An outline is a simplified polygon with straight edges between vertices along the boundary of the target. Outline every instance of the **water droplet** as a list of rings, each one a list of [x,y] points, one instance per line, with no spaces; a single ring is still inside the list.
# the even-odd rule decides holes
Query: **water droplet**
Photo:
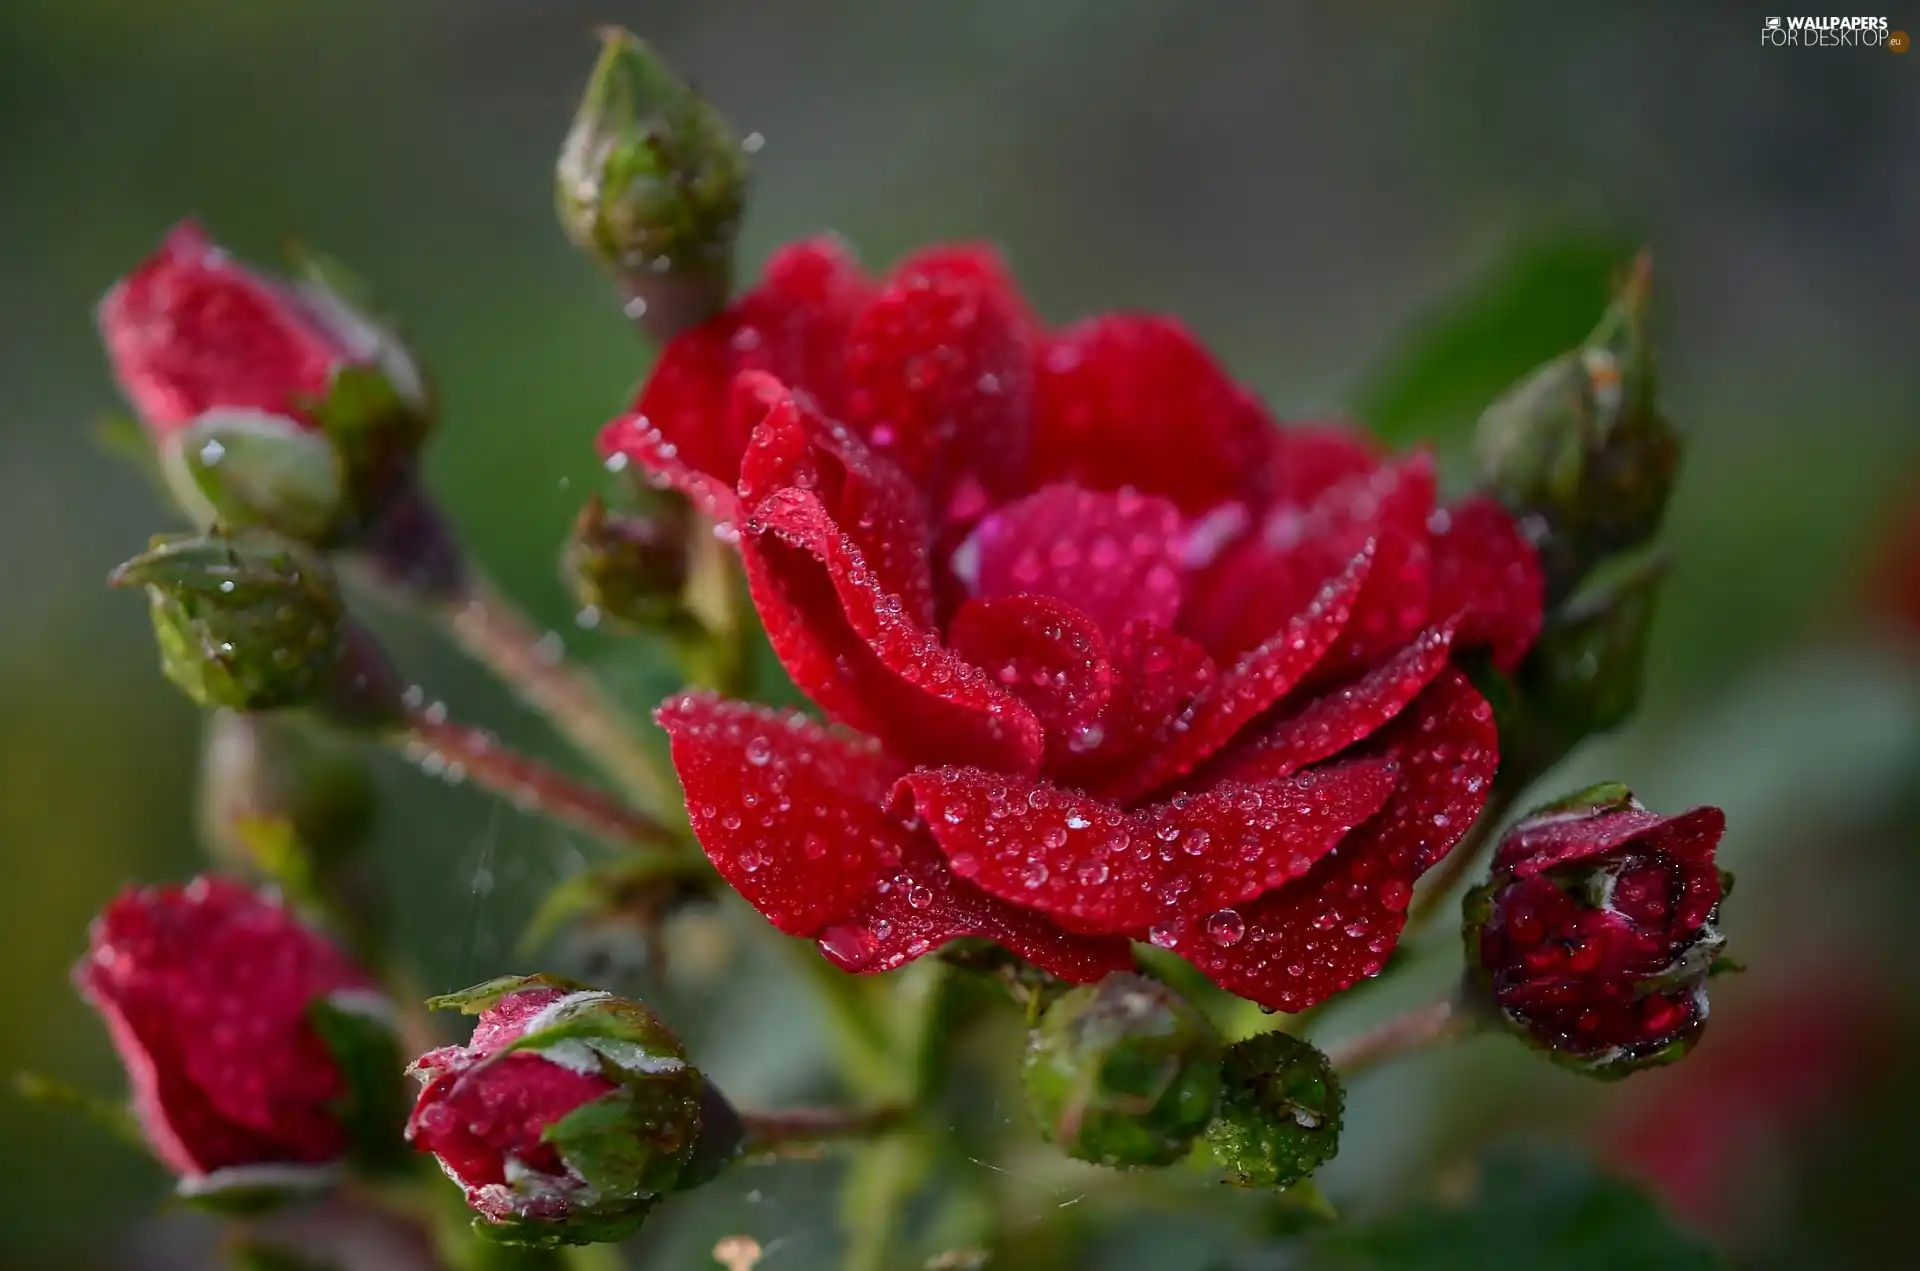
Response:
[[[1149,940],[1153,945],[1163,948],[1173,948],[1178,940],[1178,930],[1170,924],[1156,924],[1149,929]]]
[[[1240,914],[1232,909],[1224,909],[1214,913],[1208,918],[1206,928],[1208,937],[1216,944],[1225,947],[1230,947],[1240,942],[1245,932],[1245,924]]]
[[[765,736],[755,736],[747,742],[744,752],[748,762],[756,767],[765,767],[772,759],[772,747],[770,742]]]

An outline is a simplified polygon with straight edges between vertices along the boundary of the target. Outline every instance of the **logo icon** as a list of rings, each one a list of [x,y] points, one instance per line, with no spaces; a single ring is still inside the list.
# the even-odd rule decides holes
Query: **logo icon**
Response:
[[[1765,31],[1777,31],[1781,29],[1782,21],[1781,17],[1768,17],[1765,21]]]

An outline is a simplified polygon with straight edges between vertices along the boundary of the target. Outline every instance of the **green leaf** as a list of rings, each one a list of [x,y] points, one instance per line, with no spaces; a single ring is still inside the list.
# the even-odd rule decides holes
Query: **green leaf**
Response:
[[[1386,441],[1465,439],[1482,410],[1522,374],[1578,343],[1592,327],[1594,314],[1606,304],[1611,276],[1631,253],[1631,242],[1608,234],[1576,230],[1554,233],[1517,244],[1481,276],[1438,305],[1387,351],[1364,377],[1355,402],[1358,416]]]
[[[569,1245],[578,1246],[603,1243],[617,1243],[630,1237],[639,1230],[654,1202],[649,1200],[637,1202],[633,1207],[614,1214],[586,1215],[574,1214],[563,1224],[522,1221],[497,1222],[476,1218],[473,1223],[473,1231],[498,1244],[525,1248],[548,1249]]]
[[[1508,1149],[1491,1154],[1482,1164],[1471,1198],[1460,1204],[1422,1203],[1375,1223],[1339,1229],[1307,1242],[1289,1266],[1301,1271],[1477,1271],[1495,1267],[1547,1271],[1704,1271],[1723,1265],[1707,1244],[1677,1228],[1642,1189],[1599,1172],[1585,1161],[1538,1149]]]

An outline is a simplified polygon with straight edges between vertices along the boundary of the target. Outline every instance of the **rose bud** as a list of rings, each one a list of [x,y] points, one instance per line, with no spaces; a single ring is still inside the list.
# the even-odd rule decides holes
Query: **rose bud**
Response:
[[[170,489],[184,510],[202,525],[262,526],[308,542],[329,543],[348,533],[387,500],[410,465],[432,417],[421,370],[395,336],[342,297],[338,269],[315,257],[302,257],[303,278],[285,280],[256,273],[237,263],[188,221],[169,232],[157,252],[111,289],[98,307],[98,325],[117,380],[154,441]]]
[[[609,512],[597,494],[589,500],[576,520],[563,557],[562,572],[584,613],[638,628],[664,628],[687,616],[684,598],[689,572],[686,518],[666,514],[650,516]]]
[[[118,566],[109,577],[110,585],[145,587],[164,674],[201,707],[253,711],[307,705],[320,694],[343,651],[344,608],[338,586],[327,566],[317,557],[287,541],[256,536],[233,538],[210,535],[157,540],[152,549]]]
[[[1327,1057],[1309,1043],[1284,1033],[1268,1032],[1233,1045],[1225,1051],[1218,1111],[1207,1130],[1207,1144],[1213,1155],[1240,1186],[1285,1189],[1307,1178],[1337,1152],[1344,1108],[1344,1092]]]
[[[1219,1085],[1221,1041],[1213,1027],[1197,1010],[1164,984],[1134,974],[1116,973],[1093,985],[1075,988],[1054,1001],[1030,1035],[1023,1073],[1028,1107],[1046,1137],[1074,1158],[1112,1167],[1169,1165],[1187,1153],[1212,1116]]]
[[[1539,367],[1488,408],[1477,426],[1476,440],[1482,471],[1491,492],[1529,528],[1545,571],[1549,604],[1566,597],[1600,558],[1646,543],[1658,531],[1675,479],[1682,444],[1656,401],[1656,380],[1645,328],[1645,311],[1650,283],[1650,257],[1641,255],[1592,335],[1579,347]]]
[[[733,248],[744,205],[747,175],[743,146],[726,121],[649,46],[618,27],[602,31],[603,47],[556,165],[556,202],[561,225],[570,238],[628,286],[642,314],[652,305],[651,326],[666,318],[668,329],[691,325],[726,303]]]
[[[399,1059],[389,1006],[366,975],[337,948],[274,900],[228,878],[204,877],[185,885],[128,890],[110,904],[93,925],[89,953],[74,972],[81,994],[101,1013],[131,1080],[134,1113],[155,1156],[178,1177],[180,1194],[234,1204],[329,1184],[349,1154],[368,1163],[384,1159],[397,1139],[403,1109]]]
[[[465,1193],[480,1232],[506,1243],[545,1245],[619,1240],[635,1231],[660,1195],[708,1182],[738,1150],[742,1130],[730,1105],[688,1062],[680,1043],[651,1010],[638,1003],[547,976],[503,978],[429,1003],[480,1015],[470,1041],[424,1054],[410,1069],[424,1084],[408,1124],[406,1137],[420,1151],[430,1152]]]
[[[1706,982],[1725,944],[1716,922],[1726,882],[1713,860],[1724,826],[1723,812],[1707,806],[1668,818],[1645,809],[1620,785],[1599,786],[1531,813],[1501,842],[1489,881],[1465,898],[1465,935],[1470,965],[1504,1023],[1566,1066],[1606,1079],[1682,1058],[1701,1034],[1708,1017]]]

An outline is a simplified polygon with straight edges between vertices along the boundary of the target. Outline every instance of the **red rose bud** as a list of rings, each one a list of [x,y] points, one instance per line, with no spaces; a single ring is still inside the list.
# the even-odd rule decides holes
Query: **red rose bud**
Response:
[[[620,28],[602,31],[603,47],[556,165],[556,203],[562,227],[573,241],[626,283],[641,306],[686,310],[666,322],[669,333],[703,318],[726,302],[735,236],[744,207],[747,173],[743,147],[726,121],[646,44]]]
[[[606,619],[637,628],[662,628],[687,616],[685,598],[689,569],[686,517],[667,514],[649,516],[609,512],[597,494],[587,503],[576,520],[563,557],[562,572],[581,607],[583,623]]]
[[[1658,530],[1674,483],[1682,443],[1657,404],[1655,375],[1645,328],[1645,310],[1650,282],[1650,257],[1641,255],[1593,334],[1579,347],[1539,367],[1488,408],[1479,423],[1476,444],[1489,490],[1528,526],[1545,568],[1550,602],[1566,596],[1602,557],[1646,543]]]
[[[256,274],[233,260],[189,222],[173,229],[156,253],[110,290],[98,309],[98,323],[117,380],[154,439],[171,489],[186,512],[204,524],[261,525],[304,540],[322,542],[343,534],[384,500],[423,439],[431,411],[421,372],[397,339],[342,298],[321,276],[324,264],[303,263],[311,278],[282,279]]]
[[[147,552],[122,564],[108,577],[111,585],[145,587],[164,673],[201,707],[253,711],[310,705],[322,694],[345,650],[343,603],[336,582],[324,561],[289,542],[262,537],[228,538],[211,535],[160,540]]]
[[[662,1193],[687,1189],[709,1180],[739,1148],[740,1126],[729,1105],[688,1062],[681,1044],[648,1007],[545,975],[499,980],[429,1002],[481,1015],[469,1043],[428,1052],[410,1069],[424,1083],[406,1133],[416,1149],[431,1153],[465,1192],[481,1232],[507,1243],[546,1245],[619,1240],[636,1229]]]
[[[1725,944],[1716,924],[1725,884],[1713,861],[1725,815],[1709,806],[1667,818],[1643,808],[1621,785],[1599,786],[1530,814],[1501,842],[1490,881],[1467,896],[1465,934],[1470,961],[1505,1023],[1565,1064],[1598,1077],[1614,1078],[1681,1058],[1697,1039],[1708,1018],[1706,981]]]
[[[276,901],[227,878],[205,877],[185,885],[129,890],[111,903],[94,923],[88,955],[74,971],[80,992],[102,1015],[131,1080],[134,1111],[154,1154],[178,1176],[182,1195],[230,1201],[311,1188],[331,1181],[350,1152],[376,1153],[398,1130],[399,1063],[391,1028],[391,1010],[367,976],[321,935],[306,927]]]

